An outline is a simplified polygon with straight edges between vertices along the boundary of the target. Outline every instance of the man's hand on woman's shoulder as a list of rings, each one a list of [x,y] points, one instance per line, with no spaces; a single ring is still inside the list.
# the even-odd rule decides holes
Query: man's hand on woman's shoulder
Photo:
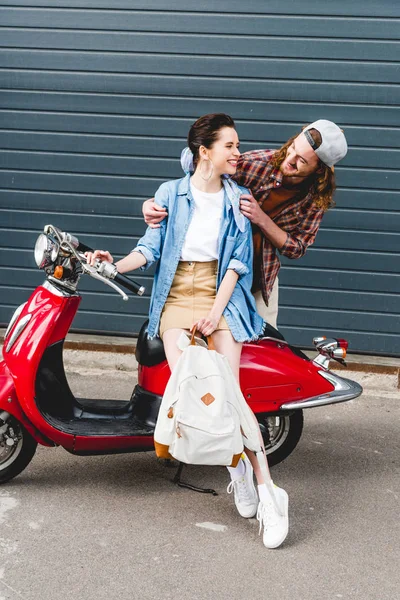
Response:
[[[145,201],[142,206],[142,210],[145,222],[150,228],[160,228],[160,223],[164,218],[168,216],[167,209],[160,206],[155,203],[154,198],[152,198]]]

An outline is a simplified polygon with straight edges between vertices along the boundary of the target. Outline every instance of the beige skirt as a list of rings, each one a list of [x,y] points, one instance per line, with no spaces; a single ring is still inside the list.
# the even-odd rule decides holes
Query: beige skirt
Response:
[[[196,262],[180,261],[172,283],[171,289],[163,309],[160,322],[160,335],[161,339],[166,330],[174,328],[190,329],[195,322],[208,315],[214,303],[216,295],[216,279],[218,264],[217,260],[208,262]],[[229,329],[224,317],[221,317],[217,329]]]

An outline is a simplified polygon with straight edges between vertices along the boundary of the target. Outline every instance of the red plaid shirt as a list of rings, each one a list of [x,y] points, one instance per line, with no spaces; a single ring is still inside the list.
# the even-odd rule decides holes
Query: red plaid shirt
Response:
[[[278,249],[280,253],[292,259],[299,258],[305,254],[307,247],[313,243],[325,211],[315,205],[315,196],[310,192],[304,197],[294,201],[283,208],[273,219],[276,225],[287,233],[287,239],[282,248]],[[254,197],[261,206],[273,188],[281,186],[283,176],[279,169],[274,169],[271,163],[275,150],[257,150],[242,154],[238,162],[237,172],[233,178],[241,185],[250,189]],[[268,299],[271,293],[275,280],[280,268],[280,261],[277,255],[276,247],[263,235],[262,248],[262,272],[260,276],[261,288],[264,300],[268,305]],[[258,273],[254,273],[254,278],[258,277]]]

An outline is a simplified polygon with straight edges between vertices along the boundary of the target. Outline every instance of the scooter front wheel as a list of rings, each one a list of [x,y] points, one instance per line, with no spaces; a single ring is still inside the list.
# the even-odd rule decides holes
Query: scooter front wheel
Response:
[[[287,415],[278,415],[258,414],[256,415],[262,435],[264,443],[269,466],[273,466],[281,462],[289,456],[295,448],[301,436],[303,428],[303,411],[299,410]]]
[[[36,451],[37,443],[34,439],[20,422],[12,416],[9,416],[5,423],[0,428],[0,484],[5,483],[15,477],[25,469],[32,459]]]

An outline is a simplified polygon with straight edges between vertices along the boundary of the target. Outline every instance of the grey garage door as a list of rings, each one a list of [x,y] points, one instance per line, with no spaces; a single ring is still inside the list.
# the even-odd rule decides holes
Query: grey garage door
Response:
[[[399,293],[400,289],[399,116],[400,81],[399,4],[390,0],[282,1],[238,0],[201,1],[155,0],[2,1],[0,7],[0,295],[0,322],[6,324],[15,306],[22,302],[43,276],[34,268],[32,249],[37,234],[48,221],[76,234],[89,245],[108,248],[117,257],[127,253],[144,230],[140,205],[165,179],[181,177],[178,158],[190,123],[202,113],[226,111],[236,119],[243,149],[277,147],[304,124],[321,117],[336,120],[345,130],[351,151],[336,172],[338,181],[337,207],[326,216],[315,245],[301,261],[285,261],[281,275],[280,328],[292,342],[308,346],[313,335],[323,333],[348,337],[354,351],[400,355]],[[78,330],[132,334],[138,331],[148,308],[148,297],[126,303],[93,281],[84,281],[82,308],[73,326]],[[137,278],[151,288],[151,273]]]

